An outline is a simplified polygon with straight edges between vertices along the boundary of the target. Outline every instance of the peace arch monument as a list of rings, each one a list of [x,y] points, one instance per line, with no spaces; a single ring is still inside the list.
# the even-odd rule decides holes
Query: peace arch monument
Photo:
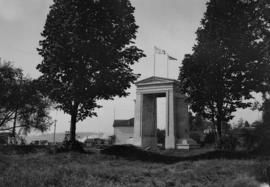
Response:
[[[186,99],[185,95],[181,94],[179,88],[179,81],[173,79],[158,77],[153,76],[142,80],[135,83],[137,87],[136,95],[135,108],[134,124],[133,137],[133,144],[142,147],[146,147],[157,148],[157,139],[156,135],[157,127],[157,114],[156,110],[158,97],[166,97],[166,112],[165,135],[165,149],[188,149],[197,145],[195,141],[189,138],[189,123],[188,106],[184,99]]]

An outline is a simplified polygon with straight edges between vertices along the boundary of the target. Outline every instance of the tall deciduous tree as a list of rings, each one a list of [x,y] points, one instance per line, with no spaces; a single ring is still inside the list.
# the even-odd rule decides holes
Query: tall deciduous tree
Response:
[[[212,120],[216,127],[218,132],[219,139],[222,133],[222,123],[227,122],[234,117],[232,114],[238,108],[245,108],[251,106],[248,100],[254,97],[250,94],[254,91],[257,92],[269,90],[269,73],[270,67],[269,58],[265,58],[262,54],[262,49],[265,43],[265,35],[269,30],[269,21],[266,25],[266,20],[259,18],[261,9],[258,9],[258,2],[254,0],[210,0],[207,4],[207,10],[201,22],[201,26],[197,31],[197,43],[193,49],[193,53],[185,56],[180,72],[179,78],[182,84],[182,91],[188,95],[192,110],[206,118]]]
[[[0,113],[0,127],[6,126],[14,117],[15,112],[18,107],[18,102],[19,97],[17,97],[18,89],[18,84],[22,78],[23,74],[22,75],[22,70],[18,68],[14,68],[10,62],[3,62],[3,64],[0,60]],[[13,131],[13,135],[15,134]]]
[[[59,108],[71,115],[70,134],[72,146],[75,142],[76,122],[85,119],[86,117],[96,115],[94,109],[99,107],[96,102],[100,99],[111,99],[115,96],[128,96],[126,89],[138,78],[139,74],[134,74],[130,66],[144,56],[143,51],[134,46],[134,41],[138,27],[135,23],[134,10],[129,0],[54,0],[54,4],[51,6],[42,35],[44,38],[40,43],[39,54],[44,57],[42,63],[37,66],[38,70],[43,73],[41,79],[47,86],[48,94],[53,101],[59,103]]]
[[[51,119],[49,115],[50,101],[41,94],[39,87],[35,80],[31,80],[31,79],[24,76],[21,69],[13,67],[11,63],[0,63],[0,131],[11,131],[14,138],[16,134],[16,129],[19,129],[26,134],[32,130],[45,131],[50,127],[51,123]]]

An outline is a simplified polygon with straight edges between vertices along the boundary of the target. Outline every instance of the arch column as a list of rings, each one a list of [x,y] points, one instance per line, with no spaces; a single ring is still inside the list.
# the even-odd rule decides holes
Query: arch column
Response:
[[[142,146],[142,117],[143,111],[142,107],[143,99],[143,94],[142,94],[139,92],[137,92],[136,95],[135,105],[134,120],[134,131],[133,144],[137,146]]]
[[[175,147],[175,113],[174,98],[174,94],[173,90],[168,90],[166,93],[166,125],[165,134],[165,149],[174,149]]]
[[[175,99],[175,135],[178,140],[184,138],[188,138],[189,136],[189,121],[188,106],[186,102],[185,103],[185,98],[182,96],[176,96]],[[176,143],[178,143],[177,141]]]

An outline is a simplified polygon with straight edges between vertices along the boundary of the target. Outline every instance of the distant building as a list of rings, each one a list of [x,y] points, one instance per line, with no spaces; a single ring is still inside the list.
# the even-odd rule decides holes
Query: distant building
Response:
[[[48,140],[35,140],[30,143],[32,145],[49,145],[49,144]]]
[[[77,139],[79,142],[84,143],[85,146],[88,147],[92,147],[105,145],[109,145],[113,144],[113,137],[115,136],[110,136],[103,133],[98,133],[100,134],[93,134],[88,136],[84,136]]]
[[[132,119],[124,120],[114,120],[113,126],[114,128],[114,132],[115,144],[129,144],[133,138],[134,126],[134,118],[130,118]]]

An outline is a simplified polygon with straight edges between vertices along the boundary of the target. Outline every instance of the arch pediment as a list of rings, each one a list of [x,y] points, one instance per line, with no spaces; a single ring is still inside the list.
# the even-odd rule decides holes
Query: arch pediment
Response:
[[[152,76],[152,77],[147,78],[139,81],[134,84],[137,86],[147,85],[151,84],[149,85],[155,84],[153,85],[158,84],[156,85],[161,84],[173,84],[178,83],[180,82],[174,79],[165,78],[161,77]]]

